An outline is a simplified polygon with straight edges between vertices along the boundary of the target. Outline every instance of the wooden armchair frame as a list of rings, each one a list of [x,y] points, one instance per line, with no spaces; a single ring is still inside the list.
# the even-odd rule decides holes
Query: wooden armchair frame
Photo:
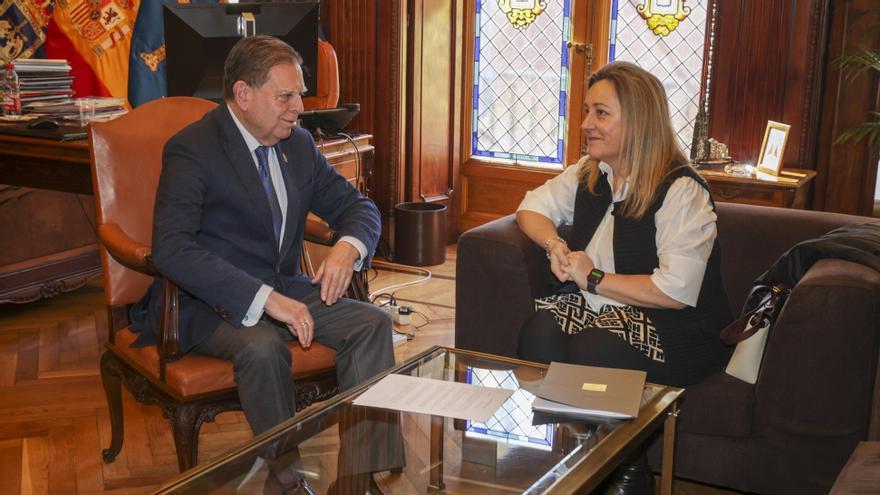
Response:
[[[184,126],[198,119],[215,105],[197,98],[174,97],[151,102],[112,122],[92,124],[89,131],[90,149],[102,264],[109,322],[109,339],[101,359],[101,374],[110,412],[112,443],[101,453],[105,462],[112,462],[123,448],[124,430],[121,385],[125,386],[138,402],[159,405],[171,425],[180,471],[188,470],[197,463],[199,429],[203,423],[212,421],[221,412],[242,409],[233,378],[231,362],[181,351],[179,339],[178,287],[163,278],[163,310],[157,345],[141,348],[130,347],[137,335],[129,329],[129,308],[139,299],[158,272],[153,264],[149,242],[152,220],[152,206],[161,165],[161,152],[166,140]],[[297,411],[335,394],[337,390],[334,362],[335,351],[317,342],[306,351],[292,341]],[[308,221],[305,234],[308,243],[332,247],[339,235],[320,221]],[[348,295],[364,301],[367,293],[365,274],[355,274]],[[125,166],[131,155],[137,156],[137,169]]]

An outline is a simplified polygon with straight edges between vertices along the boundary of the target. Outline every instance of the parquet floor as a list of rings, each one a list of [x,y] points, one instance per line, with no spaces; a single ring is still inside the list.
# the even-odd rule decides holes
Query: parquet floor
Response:
[[[104,464],[101,459],[101,449],[109,445],[110,437],[108,414],[98,366],[102,343],[107,340],[107,322],[100,280],[95,280],[82,289],[47,300],[20,306],[0,306],[0,495],[51,494],[147,494],[178,474],[173,442],[167,422],[158,407],[140,405],[124,390],[125,440],[123,450],[112,464]],[[422,271],[385,266],[375,274],[369,285],[375,293],[394,292],[399,304],[413,306],[412,324],[399,329],[415,335],[414,339],[394,349],[399,362],[432,346],[453,344],[454,315],[455,249],[449,246],[446,264],[430,268],[432,277],[421,284],[397,288],[391,286],[422,279]],[[199,461],[205,462],[249,439],[251,433],[242,413],[224,413],[202,427],[199,444]],[[694,485],[677,483],[676,493],[702,495],[728,493]]]
[[[178,473],[171,431],[158,406],[141,406],[124,390],[125,439],[122,452],[112,464],[102,463],[100,453],[110,442],[109,419],[98,366],[102,343],[107,340],[107,322],[100,280],[94,280],[82,289],[50,299],[22,306],[0,306],[0,495],[37,494],[147,494]],[[399,289],[395,294],[432,322],[427,323],[421,315],[414,315],[412,324],[400,329],[417,335],[415,339],[394,349],[400,361],[433,345],[452,345],[454,316],[454,248],[450,248],[447,264],[431,268],[435,276],[425,284]],[[242,413],[224,413],[202,427],[199,444],[199,461],[204,462],[250,438],[251,433]],[[381,270],[371,282],[372,290],[419,279],[421,275]]]

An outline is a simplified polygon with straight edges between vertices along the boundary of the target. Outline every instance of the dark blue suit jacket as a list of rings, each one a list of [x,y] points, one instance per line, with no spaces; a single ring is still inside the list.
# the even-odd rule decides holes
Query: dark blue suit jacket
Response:
[[[182,350],[188,351],[209,335],[224,320],[234,326],[239,326],[260,286],[264,283],[292,298],[299,298],[314,288],[307,277],[300,273],[300,259],[306,215],[310,210],[326,221],[342,235],[350,235],[362,241],[371,254],[375,249],[381,230],[379,213],[373,202],[363,196],[328,164],[307,131],[295,126],[290,137],[276,147],[288,197],[285,232],[280,253],[275,242],[270,207],[253,158],[226,105],[222,104],[198,121],[185,128],[169,140],[164,149],[163,164],[155,205],[152,250],[154,262],[160,273],[180,287],[180,338]],[[132,310],[132,328],[142,333],[135,345],[148,345],[156,343],[161,313],[162,287],[157,278],[144,297]]]

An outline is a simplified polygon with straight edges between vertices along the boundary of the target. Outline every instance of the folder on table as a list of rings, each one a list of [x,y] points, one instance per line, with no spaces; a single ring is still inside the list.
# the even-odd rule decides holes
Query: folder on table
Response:
[[[532,409],[560,414],[622,418],[633,418],[638,415],[647,374],[643,371],[595,367],[552,362],[536,393],[537,397]]]

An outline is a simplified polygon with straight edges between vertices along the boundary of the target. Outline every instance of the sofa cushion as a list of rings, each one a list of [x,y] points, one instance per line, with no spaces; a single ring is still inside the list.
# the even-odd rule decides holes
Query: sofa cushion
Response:
[[[745,437],[751,434],[754,399],[753,386],[720,371],[695,385],[688,387],[683,397],[678,425],[679,430],[683,432],[734,437]]]
[[[233,367],[231,362],[190,352],[180,359],[166,365],[166,383],[181,396],[186,397],[232,388],[236,386],[233,375]],[[293,355],[292,370],[294,376],[303,377],[334,368],[335,350],[316,342],[307,349],[303,349],[296,340],[287,343]],[[115,351],[134,363],[155,380],[159,379],[158,354],[156,346],[134,348],[130,346],[140,335],[126,328],[115,333]]]

